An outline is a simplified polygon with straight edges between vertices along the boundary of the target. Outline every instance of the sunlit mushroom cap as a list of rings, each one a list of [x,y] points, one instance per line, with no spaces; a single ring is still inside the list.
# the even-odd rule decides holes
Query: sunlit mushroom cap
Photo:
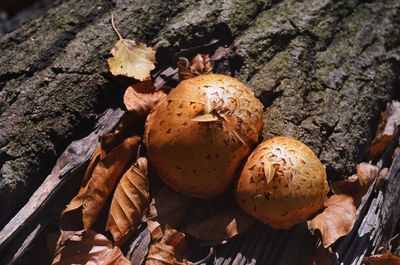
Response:
[[[232,181],[236,171],[241,162],[249,153],[253,145],[257,142],[263,126],[262,111],[263,106],[250,89],[234,78],[228,76],[215,74],[207,74],[183,81],[161,102],[154,109],[148,117],[145,128],[145,141],[150,158],[160,178],[168,185],[174,189],[185,194],[197,197],[213,197],[224,191]]]
[[[306,220],[312,214],[322,207],[328,191],[325,168],[318,158],[310,148],[301,142],[290,137],[281,136],[272,138],[263,142],[252,152],[245,165],[236,186],[236,198],[242,209],[260,221],[272,227],[289,229],[294,225]]]

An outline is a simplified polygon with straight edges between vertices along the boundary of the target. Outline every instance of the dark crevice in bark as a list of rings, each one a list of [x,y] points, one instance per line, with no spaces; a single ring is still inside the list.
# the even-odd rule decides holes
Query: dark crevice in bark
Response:
[[[16,73],[10,73],[0,74],[0,91],[1,93],[2,89],[6,83],[8,81],[16,79],[22,76],[29,77],[30,77],[37,71],[33,70],[28,70],[30,71],[24,71]]]
[[[269,91],[262,91],[260,95],[258,97],[262,103],[265,109],[267,109],[272,105],[275,100],[276,99],[282,96],[283,92],[283,91],[273,91],[267,90]],[[278,87],[280,83],[279,80],[277,85]]]
[[[50,70],[57,75],[58,74],[74,74],[86,76],[89,75],[94,75],[94,73],[93,72],[77,71],[66,71],[65,69],[55,66],[56,67],[51,67]]]

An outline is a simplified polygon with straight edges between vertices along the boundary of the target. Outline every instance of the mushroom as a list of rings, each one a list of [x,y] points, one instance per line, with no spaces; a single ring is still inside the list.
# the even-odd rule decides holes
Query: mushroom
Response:
[[[259,135],[263,127],[262,112],[263,107],[261,103],[254,95],[252,90],[234,78],[228,76],[216,74],[205,74],[181,82],[163,101],[159,102],[149,115],[146,122],[144,139],[150,159],[160,178],[169,186],[175,190],[190,196],[207,198],[216,196],[226,190],[232,181],[238,168],[242,161],[250,152],[252,146],[258,142]]]
[[[242,209],[263,223],[275,228],[289,229],[296,224],[307,220],[311,215],[322,207],[328,191],[325,168],[318,158],[308,146],[297,140],[290,137],[281,136],[271,138],[259,144],[249,157],[243,169],[235,188],[235,196],[238,203]]]

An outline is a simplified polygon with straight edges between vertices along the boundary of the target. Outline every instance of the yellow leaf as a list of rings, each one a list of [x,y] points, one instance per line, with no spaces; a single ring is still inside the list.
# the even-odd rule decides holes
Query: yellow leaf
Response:
[[[138,80],[142,81],[150,78],[150,73],[155,67],[155,51],[151,48],[147,47],[145,44],[137,42],[133,40],[124,39],[120,39],[111,50],[113,56],[107,60],[109,65],[110,70],[113,75],[123,75],[128,77],[132,77]]]
[[[137,42],[134,40],[124,39],[117,30],[114,24],[114,19],[112,14],[112,25],[119,38],[118,42],[114,46],[111,51],[112,57],[107,60],[109,65],[110,70],[113,75],[121,75],[134,78],[141,81],[145,80],[150,78],[150,73],[155,67],[156,60],[155,57],[155,51],[151,48],[147,47],[144,43]]]

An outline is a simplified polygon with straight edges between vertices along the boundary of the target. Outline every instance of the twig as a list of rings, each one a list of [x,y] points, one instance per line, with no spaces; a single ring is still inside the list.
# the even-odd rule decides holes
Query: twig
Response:
[[[120,40],[123,40],[123,37],[122,36],[117,29],[115,25],[113,12],[111,12],[111,22],[113,30],[115,31],[118,36]]]

